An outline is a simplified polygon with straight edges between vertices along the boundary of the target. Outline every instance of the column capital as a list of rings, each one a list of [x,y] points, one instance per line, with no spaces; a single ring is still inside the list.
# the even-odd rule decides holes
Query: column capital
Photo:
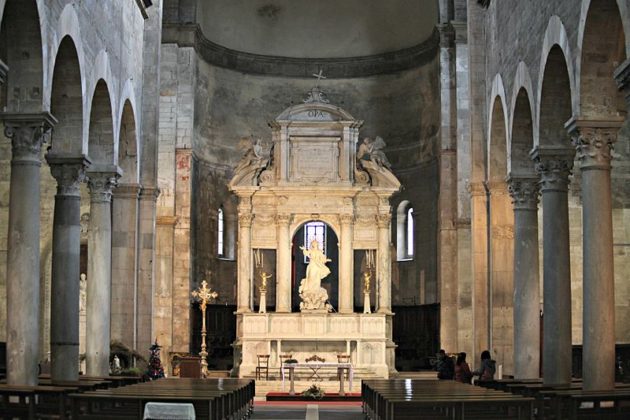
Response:
[[[624,92],[624,96],[628,105],[630,106],[630,58],[627,59],[614,71],[613,76],[617,83],[618,89]]]
[[[592,120],[572,118],[566,125],[568,131],[576,148],[578,161],[579,160],[581,170],[599,169],[600,170],[610,170],[610,163],[612,159],[612,151],[617,138],[618,132],[623,123],[623,118],[618,117],[605,120]]]
[[[437,25],[439,36],[439,43],[441,48],[453,48],[455,43],[456,33],[454,27],[449,23],[442,23]]]
[[[73,196],[80,197],[80,184],[86,180],[86,168],[90,165],[90,161],[85,155],[75,156],[70,156],[56,155],[49,153],[46,156],[46,160],[50,167],[51,174],[57,180],[57,195],[62,196]]]
[[[338,217],[340,217],[340,221],[342,225],[349,225],[353,223],[354,219],[354,215],[352,214],[342,214]]]
[[[382,229],[383,228],[387,228],[390,226],[391,218],[391,214],[387,213],[382,213],[377,215],[376,219],[377,219],[378,228]]]
[[[91,165],[87,173],[88,181],[88,185],[90,192],[90,199],[92,203],[98,202],[105,203],[111,202],[112,190],[116,187],[121,174],[120,168],[115,165]]]
[[[139,198],[142,200],[146,200],[155,202],[157,199],[160,193],[160,189],[158,187],[154,187],[142,186],[139,194]]]
[[[248,228],[251,227],[254,216],[253,214],[249,213],[242,213],[238,215],[239,225],[244,228]]]
[[[276,215],[276,221],[278,225],[289,225],[291,218],[291,214],[285,213],[280,213]]]
[[[7,138],[11,139],[12,145],[12,161],[35,162],[39,165],[40,161],[41,146],[46,142],[47,135],[58,121],[50,113],[46,112],[40,113],[0,113],[0,120],[2,120],[5,126],[4,133]]]
[[[139,195],[142,188],[140,184],[134,183],[119,183],[116,188],[114,194],[114,198],[138,199]]]
[[[514,210],[530,210],[537,211],[539,202],[540,184],[539,176],[533,175],[528,175],[510,174],[507,180],[509,193],[512,198],[512,203],[514,207]]]
[[[483,182],[479,181],[480,182],[468,182],[466,186],[467,190],[471,197],[480,196],[486,197],[487,191],[486,187]]]
[[[535,164],[536,171],[540,174],[541,178],[540,184],[541,188],[541,192],[551,191],[564,192],[568,192],[569,178],[572,172],[575,149],[564,146],[537,146],[530,154],[531,157]]]
[[[505,195],[509,194],[508,193],[508,186],[506,182],[504,181],[491,181],[487,182],[486,186],[490,194],[494,196]]]

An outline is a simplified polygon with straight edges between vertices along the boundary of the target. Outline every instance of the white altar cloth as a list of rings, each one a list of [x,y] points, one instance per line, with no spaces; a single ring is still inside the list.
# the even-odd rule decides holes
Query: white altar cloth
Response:
[[[288,370],[290,371],[295,369],[297,367],[306,367],[310,369],[316,376],[318,371],[322,368],[329,367],[333,367],[339,369],[346,369],[349,371],[348,378],[349,386],[349,390],[353,389],[352,388],[353,376],[353,367],[351,363],[318,362],[308,362],[304,363],[283,363],[281,370],[282,376],[282,386],[284,391],[285,377],[285,371]],[[291,386],[292,391],[293,389],[293,380],[294,382],[293,373],[290,376]],[[340,393],[343,393],[343,377],[340,386]]]

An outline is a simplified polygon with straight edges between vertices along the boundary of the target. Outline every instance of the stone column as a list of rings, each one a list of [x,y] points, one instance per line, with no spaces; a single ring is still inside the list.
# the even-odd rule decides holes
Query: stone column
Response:
[[[350,214],[344,214],[340,216],[341,221],[339,267],[339,307],[338,309],[340,313],[353,313],[354,309],[354,288],[353,255],[352,238],[353,240],[352,224],[354,220],[354,216]]]
[[[80,184],[85,180],[85,169],[90,163],[84,156],[72,157],[62,157],[48,154],[47,159],[53,176],[57,182],[57,193],[55,197],[53,228],[52,263],[51,296],[51,325],[50,330],[51,352],[51,376],[53,381],[78,381],[79,341],[80,260],[81,228],[80,224],[81,208]]]
[[[512,200],[514,215],[514,310],[513,314],[514,330],[514,376],[518,379],[525,379],[538,378],[540,370],[540,323],[539,268],[538,229],[538,214],[539,178],[534,175],[511,175],[508,180],[509,190]]]
[[[135,348],[135,329],[129,327],[136,325],[137,266],[138,210],[138,196],[141,188],[139,184],[119,184],[115,191],[112,203],[112,292],[111,315],[111,339],[119,341],[131,348]]]
[[[291,312],[291,242],[289,226],[290,222],[290,215],[286,214],[278,214],[276,219],[277,227],[277,239],[278,247],[277,251],[276,282],[277,286],[276,295],[276,312]]]
[[[378,289],[379,293],[378,300],[378,313],[391,314],[391,265],[390,242],[390,230],[391,214],[380,214],[377,216],[378,228],[378,263],[377,267],[378,273]]]
[[[5,126],[5,136],[11,140],[12,150],[8,233],[7,278],[6,303],[7,307],[7,384],[12,385],[37,385],[38,370],[40,311],[40,278],[40,157],[41,147],[45,140],[45,133],[53,127],[56,121],[50,114],[5,114],[1,116]]]
[[[615,310],[611,178],[611,152],[617,139],[617,134],[623,121],[619,119],[610,121],[596,121],[572,120],[568,127],[576,147],[582,178],[583,242],[583,374],[585,390],[610,390],[614,388],[615,376]]]
[[[573,165],[574,150],[561,146],[539,146],[531,154],[541,178],[541,186],[543,213],[543,275],[544,293],[543,380],[544,384],[569,384],[571,380],[572,343],[571,336],[571,286],[569,240],[568,195],[569,178]]]
[[[238,256],[238,264],[237,268],[238,272],[238,288],[237,311],[239,313],[251,312],[250,301],[251,275],[251,228],[253,217],[252,213],[239,213],[239,220]]]
[[[156,257],[155,247],[156,227],[156,202],[160,191],[157,187],[143,186],[140,193],[139,199],[137,252],[138,260],[137,288],[135,292],[136,298],[136,311],[135,340],[134,347],[141,352],[148,350],[155,339],[153,322],[154,292],[155,288],[154,281],[154,270],[155,266],[153,262]]]
[[[91,170],[88,172],[90,195],[90,220],[88,236],[88,248],[89,252],[88,265],[87,311],[86,362],[87,374],[91,376],[107,376],[109,372],[111,295],[111,228],[111,204],[112,190],[116,185],[119,172],[111,167],[106,170],[101,170],[96,171]]]

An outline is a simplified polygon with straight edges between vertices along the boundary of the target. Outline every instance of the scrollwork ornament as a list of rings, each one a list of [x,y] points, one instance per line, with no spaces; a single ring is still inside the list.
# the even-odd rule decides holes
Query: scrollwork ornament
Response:
[[[248,228],[251,227],[254,218],[253,214],[249,213],[240,213],[238,217],[239,225],[244,228]]]
[[[618,128],[584,127],[577,129],[573,138],[573,142],[576,147],[577,157],[580,162],[580,167],[582,170],[595,169],[600,169],[609,170],[612,157],[612,153],[617,136]]]
[[[116,187],[117,185],[119,175],[112,172],[99,172],[97,173],[89,173],[88,178],[88,185],[90,192],[91,202],[111,202],[112,194],[112,189]]]
[[[385,228],[389,227],[391,220],[391,216],[392,215],[383,213],[384,214],[378,214],[377,217],[377,223],[379,228]]]

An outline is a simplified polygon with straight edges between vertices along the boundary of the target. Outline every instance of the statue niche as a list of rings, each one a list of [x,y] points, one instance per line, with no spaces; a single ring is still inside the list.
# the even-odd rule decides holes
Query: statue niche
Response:
[[[327,262],[331,262],[322,251],[317,240],[312,240],[308,249],[303,246],[300,247],[304,255],[309,258],[309,262],[307,266],[305,278],[302,279],[299,288],[299,295],[302,301],[300,304],[300,310],[311,310],[331,312],[333,307],[328,303],[328,293],[325,288],[321,287],[321,280],[330,275],[330,270],[326,265]]]

